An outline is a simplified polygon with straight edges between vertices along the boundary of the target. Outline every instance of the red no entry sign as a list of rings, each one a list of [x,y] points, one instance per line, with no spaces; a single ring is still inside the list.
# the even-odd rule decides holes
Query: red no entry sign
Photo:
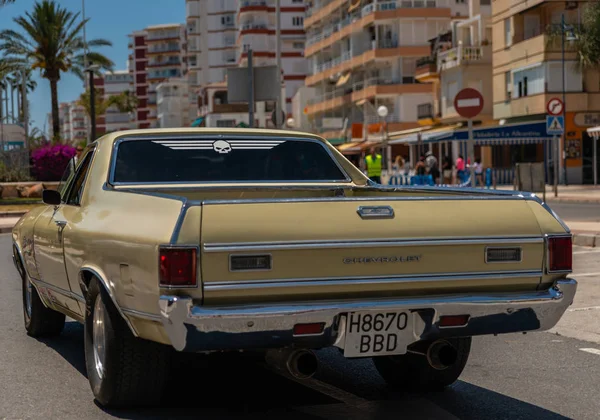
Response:
[[[472,88],[465,88],[457,94],[454,100],[454,106],[457,113],[464,118],[470,119],[475,117],[482,111],[484,104],[484,99],[480,92]]]

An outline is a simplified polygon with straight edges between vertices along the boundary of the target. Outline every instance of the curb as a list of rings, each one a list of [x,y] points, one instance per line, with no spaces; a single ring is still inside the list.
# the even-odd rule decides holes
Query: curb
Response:
[[[0,227],[0,234],[12,233],[12,231],[13,227]]]
[[[27,213],[27,211],[9,211],[7,212],[0,212],[0,218],[19,217],[21,217]]]
[[[591,233],[573,233],[573,245],[579,246],[592,247],[600,247],[600,233],[595,233],[589,232]]]
[[[551,204],[555,203],[576,204],[600,204],[600,199],[590,199],[570,198],[547,198],[545,203]]]

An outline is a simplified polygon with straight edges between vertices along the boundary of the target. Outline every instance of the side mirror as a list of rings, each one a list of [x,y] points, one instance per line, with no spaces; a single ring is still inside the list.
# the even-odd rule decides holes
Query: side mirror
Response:
[[[42,193],[42,200],[45,204],[57,206],[61,204],[61,196],[59,192],[55,190],[48,189],[44,189]]]

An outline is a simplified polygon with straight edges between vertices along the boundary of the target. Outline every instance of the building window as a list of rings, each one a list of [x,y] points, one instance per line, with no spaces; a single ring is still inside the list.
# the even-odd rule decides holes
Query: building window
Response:
[[[234,21],[234,19],[233,15],[225,15],[221,17],[221,21],[222,25],[226,26],[230,26],[233,25]]]
[[[510,100],[511,98],[512,91],[511,74],[508,70],[506,73],[505,71],[505,100]]]
[[[456,4],[465,4],[465,0],[456,0]]]
[[[513,92],[514,98],[524,97],[537,94],[544,93],[545,80],[544,69],[540,64],[534,67],[514,72],[513,75]]]
[[[511,23],[511,22],[510,18],[508,18],[504,20],[504,24],[505,42],[505,46],[507,47],[511,45],[512,45]]]
[[[234,120],[217,120],[216,123],[217,127],[235,127],[236,123],[236,121]]]
[[[300,42],[294,42],[293,44],[293,48],[296,49],[304,49],[304,43]]]
[[[303,26],[304,22],[303,21],[304,18],[300,16],[296,16],[292,18],[292,22],[293,26]]]

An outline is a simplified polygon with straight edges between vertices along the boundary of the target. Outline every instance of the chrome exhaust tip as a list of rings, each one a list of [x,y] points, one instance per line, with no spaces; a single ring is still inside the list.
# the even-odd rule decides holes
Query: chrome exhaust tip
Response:
[[[315,374],[318,368],[318,360],[316,356],[311,350],[303,349],[298,349],[294,350],[290,349],[273,349],[266,352],[265,359],[268,364],[276,369],[292,376],[297,379],[309,379]]]
[[[456,363],[458,356],[458,352],[452,344],[446,340],[441,339],[435,341],[428,347],[426,355],[428,363],[435,369],[440,370],[446,369]]]

